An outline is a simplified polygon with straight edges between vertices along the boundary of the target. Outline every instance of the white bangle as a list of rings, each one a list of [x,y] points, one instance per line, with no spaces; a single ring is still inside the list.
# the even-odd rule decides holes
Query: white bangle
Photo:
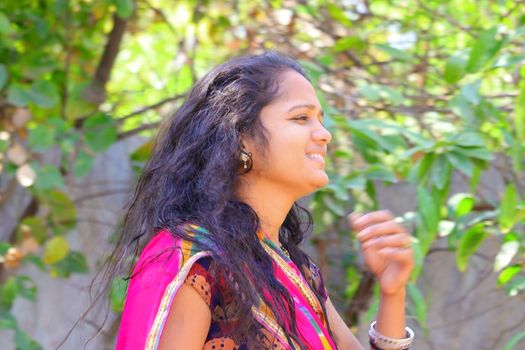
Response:
[[[387,337],[381,334],[375,329],[376,321],[374,321],[370,326],[369,333],[370,343],[375,347],[381,350],[404,350],[409,349],[413,342],[414,338],[414,333],[412,329],[408,327],[405,327],[406,333],[406,338],[399,339]]]

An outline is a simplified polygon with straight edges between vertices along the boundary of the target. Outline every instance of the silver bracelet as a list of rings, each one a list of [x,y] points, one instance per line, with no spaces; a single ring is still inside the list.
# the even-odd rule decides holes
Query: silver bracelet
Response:
[[[405,327],[406,333],[406,338],[399,339],[387,337],[381,334],[375,329],[376,321],[374,321],[370,326],[369,332],[368,332],[370,340],[371,345],[376,348],[382,350],[404,350],[409,349],[413,342],[414,338],[414,333],[412,329],[408,327]]]

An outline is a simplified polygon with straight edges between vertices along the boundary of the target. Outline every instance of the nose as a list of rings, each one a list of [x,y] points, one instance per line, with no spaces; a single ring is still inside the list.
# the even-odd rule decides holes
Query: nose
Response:
[[[314,130],[313,132],[313,136],[314,140],[318,143],[325,144],[329,144],[332,138],[332,136],[330,132],[320,123],[319,122],[319,127]]]

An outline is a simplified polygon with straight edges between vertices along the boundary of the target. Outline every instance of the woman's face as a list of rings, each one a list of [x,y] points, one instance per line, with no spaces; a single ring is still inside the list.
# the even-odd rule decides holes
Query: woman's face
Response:
[[[315,91],[310,82],[297,72],[290,70],[281,74],[279,96],[271,103],[263,108],[260,114],[260,120],[265,129],[268,140],[268,147],[265,152],[255,143],[248,140],[244,142],[246,149],[253,154],[253,168],[247,175],[254,180],[274,184],[281,187],[287,191],[293,191],[298,198],[328,184],[329,179],[324,169],[327,146],[331,139],[331,135],[322,125],[323,113]]]

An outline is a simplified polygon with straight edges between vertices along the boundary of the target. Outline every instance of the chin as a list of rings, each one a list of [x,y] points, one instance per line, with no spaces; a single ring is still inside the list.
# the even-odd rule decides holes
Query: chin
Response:
[[[324,172],[324,176],[319,176],[313,181],[312,182],[313,187],[312,192],[316,190],[320,189],[328,185],[329,183],[329,178],[327,174],[325,173]]]

